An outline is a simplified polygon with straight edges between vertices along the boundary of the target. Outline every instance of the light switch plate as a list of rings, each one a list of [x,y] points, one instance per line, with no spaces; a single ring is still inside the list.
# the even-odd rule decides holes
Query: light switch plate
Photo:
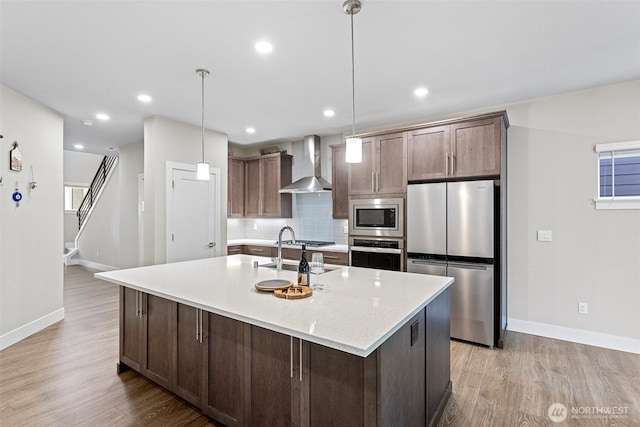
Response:
[[[552,241],[552,231],[550,230],[538,230],[537,233],[537,240],[541,242],[548,242]]]

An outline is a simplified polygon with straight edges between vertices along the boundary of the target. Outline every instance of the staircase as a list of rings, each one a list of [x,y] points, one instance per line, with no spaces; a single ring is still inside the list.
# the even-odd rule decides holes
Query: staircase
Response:
[[[102,191],[106,183],[118,160],[118,156],[104,156],[104,157],[88,189],[88,190],[77,211],[78,223],[78,233],[75,240],[75,247],[69,248],[65,248],[64,255],[64,261],[65,265],[69,265],[74,264],[72,257],[78,253],[77,242],[83,227],[90,215],[95,204],[99,198]]]

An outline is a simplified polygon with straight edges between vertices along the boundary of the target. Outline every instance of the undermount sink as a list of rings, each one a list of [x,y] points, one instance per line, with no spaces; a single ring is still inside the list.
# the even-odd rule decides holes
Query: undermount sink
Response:
[[[283,263],[282,268],[283,270],[296,271],[297,271],[298,267],[297,265],[291,264],[287,264]],[[262,264],[258,266],[260,267],[268,268],[272,269],[276,269],[276,263],[268,263],[266,264]]]
[[[284,270],[292,271],[296,271],[297,273],[298,268],[298,264],[293,264],[283,263],[282,268]],[[276,263],[268,263],[266,264],[260,264],[259,267],[269,268],[272,269],[276,269]],[[324,273],[334,270],[336,268],[330,267],[326,267],[325,265]]]

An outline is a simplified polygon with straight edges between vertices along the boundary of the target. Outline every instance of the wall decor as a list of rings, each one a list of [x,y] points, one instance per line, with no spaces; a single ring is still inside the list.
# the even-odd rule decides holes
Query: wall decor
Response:
[[[22,192],[21,194],[16,184],[16,189],[14,193],[12,195],[12,200],[16,203],[16,207],[19,207],[21,201],[23,197]]]
[[[22,170],[22,155],[18,147],[18,142],[14,141],[12,150],[10,150],[10,170],[13,171],[18,171],[18,172]]]
[[[29,185],[31,190],[35,190],[37,187],[37,183],[34,178],[33,165],[31,165],[30,168],[30,178]]]

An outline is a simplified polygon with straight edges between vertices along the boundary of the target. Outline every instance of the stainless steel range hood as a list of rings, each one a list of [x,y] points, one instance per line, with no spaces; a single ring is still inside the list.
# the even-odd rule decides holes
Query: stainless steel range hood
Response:
[[[286,186],[279,190],[280,193],[310,193],[331,191],[331,184],[321,177],[320,137],[316,135],[304,136],[303,146],[302,171],[304,177]]]

